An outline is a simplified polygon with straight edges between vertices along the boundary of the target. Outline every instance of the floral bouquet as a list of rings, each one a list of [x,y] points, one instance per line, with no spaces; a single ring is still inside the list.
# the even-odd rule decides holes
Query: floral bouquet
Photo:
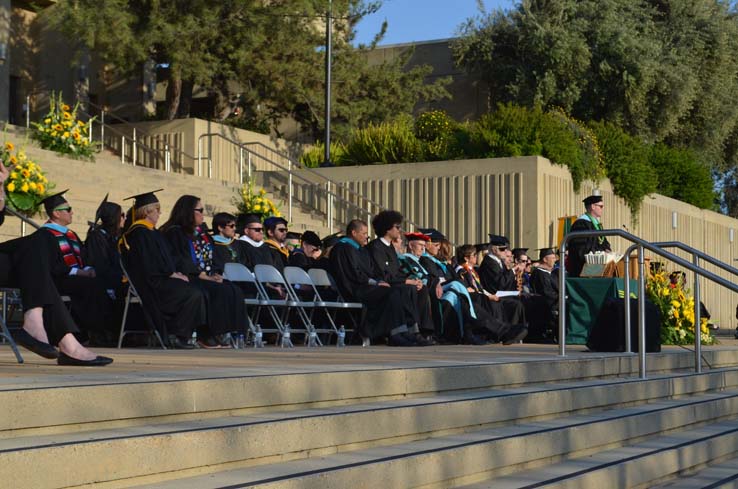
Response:
[[[689,290],[683,288],[681,283],[671,284],[667,272],[663,270],[649,274],[646,287],[647,297],[660,309],[662,321],[661,328],[661,344],[681,345],[686,344],[693,344],[695,340],[695,316],[694,312],[695,304],[694,299]],[[701,316],[699,332],[701,343],[707,345],[714,344],[715,340],[708,327],[708,319]]]
[[[16,152],[13,143],[7,141],[0,151],[0,158],[2,162],[10,171],[9,176],[5,182],[5,189],[9,205],[15,210],[31,217],[37,212],[42,200],[48,195],[49,190],[55,186],[47,180],[39,165],[30,160],[22,150]]]
[[[240,190],[238,196],[233,199],[236,205],[239,213],[245,214],[249,213],[259,215],[263,219],[274,216],[281,217],[281,213],[276,206],[270,199],[266,197],[266,191],[262,188],[258,191],[255,190],[253,182],[247,181]]]
[[[77,158],[94,159],[95,145],[90,143],[89,136],[90,126],[94,118],[86,123],[77,119],[78,104],[72,108],[63,102],[61,93],[57,96],[52,95],[50,99],[50,110],[41,123],[33,122],[34,130],[31,137],[38,141],[43,149],[51,150],[61,154],[70,155]]]

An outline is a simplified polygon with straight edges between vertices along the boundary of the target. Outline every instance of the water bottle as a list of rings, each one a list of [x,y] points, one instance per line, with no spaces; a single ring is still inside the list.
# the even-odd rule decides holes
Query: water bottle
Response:
[[[314,330],[309,332],[308,343],[308,347],[315,347],[319,346],[317,338],[317,334]]]
[[[262,348],[264,347],[263,338],[263,333],[260,325],[256,325],[256,329],[254,341],[254,348]]]
[[[290,327],[289,325],[285,325],[284,331],[282,335],[281,347],[284,348],[292,348],[293,346],[292,342],[291,341],[291,332]]]
[[[345,329],[343,325],[341,325],[338,331],[337,338],[337,347],[345,347],[345,338],[346,334]]]
[[[190,344],[196,347],[198,347],[197,338],[197,332],[195,331],[193,331],[192,336],[190,340]]]
[[[236,348],[240,349],[244,349],[245,347],[245,338],[243,333],[239,333],[237,337],[236,346]]]

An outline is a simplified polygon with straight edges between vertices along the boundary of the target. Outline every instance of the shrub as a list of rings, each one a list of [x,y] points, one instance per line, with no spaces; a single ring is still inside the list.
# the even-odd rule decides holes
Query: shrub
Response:
[[[300,163],[309,168],[318,168],[324,163],[325,157],[325,146],[323,142],[319,142],[303,153],[300,157]],[[331,148],[330,152],[331,156],[331,161],[335,166],[340,166],[345,159],[345,146],[339,142],[331,142]]]
[[[415,135],[412,121],[407,118],[401,118],[395,121],[378,124],[371,124],[364,128],[352,131],[346,144],[345,164],[354,164],[358,165],[415,162],[423,160],[423,149],[421,143]]]
[[[95,118],[86,123],[76,118],[79,103],[72,108],[63,102],[61,92],[57,97],[52,93],[49,112],[40,123],[33,122],[34,129],[31,137],[39,142],[41,147],[62,154],[84,159],[94,159],[95,145],[89,142],[89,125]]]
[[[441,110],[434,110],[420,114],[415,121],[415,134],[417,138],[426,141],[432,141],[449,137],[454,127],[454,122],[446,112]]]
[[[650,164],[648,154],[648,147],[640,141],[624,132],[620,127],[608,122],[591,122],[590,126],[596,136],[603,154],[607,175],[611,182],[615,193],[624,199],[631,210],[633,217],[637,215],[644,197],[657,190],[658,178],[655,170]]]
[[[699,160],[695,152],[688,149],[672,148],[660,143],[651,147],[649,153],[649,161],[657,173],[658,179],[657,191],[663,195],[683,201],[701,208],[711,208],[715,205],[716,196],[710,168]]]
[[[532,110],[510,104],[500,105],[494,113],[484,115],[475,123],[471,127],[469,142],[466,153],[473,158],[486,158],[514,156],[542,155],[543,149],[539,136],[539,130],[541,111],[537,109]]]

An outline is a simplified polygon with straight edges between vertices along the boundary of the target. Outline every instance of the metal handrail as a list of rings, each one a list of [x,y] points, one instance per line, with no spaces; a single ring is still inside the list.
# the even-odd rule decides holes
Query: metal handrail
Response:
[[[653,245],[663,248],[670,248],[668,247],[678,248],[689,253],[693,256],[696,256],[705,261],[734,275],[738,275],[738,269],[719,260],[710,255],[707,254],[684,243],[676,241],[669,241],[667,242],[652,242]]]
[[[344,198],[330,190],[333,184],[338,188],[345,189],[367,202],[377,207],[380,211],[385,209],[381,205],[356,193],[339,183],[335,182],[319,173],[304,167],[284,154],[273,151],[287,159],[288,168],[270,158],[257,153],[246,146],[255,144],[267,147],[261,143],[242,143],[219,133],[206,133],[198,136],[198,175],[202,176],[202,163],[203,153],[202,140],[206,137],[218,137],[236,146],[241,150],[239,160],[239,173],[243,182],[243,166],[244,162],[243,151],[247,152],[249,156],[247,171],[249,178],[251,177],[251,156],[255,156],[288,174],[288,220],[292,221],[293,185],[293,176],[310,185],[316,185],[316,183],[293,171],[293,165],[321,179],[326,185],[326,194],[327,204],[326,208],[328,227],[333,229],[333,220],[332,211],[333,199],[346,204],[350,208],[355,208],[359,210],[370,218],[374,215],[371,211]],[[208,178],[212,178],[212,157],[208,155]],[[416,228],[420,226],[416,223],[407,219],[406,223]]]
[[[645,324],[645,269],[644,250],[648,250],[653,253],[675,263],[697,275],[704,277],[737,293],[738,285],[700,267],[698,263],[692,263],[651,243],[621,229],[610,229],[595,231],[577,231],[568,233],[562,241],[560,249],[560,263],[564,264],[567,245],[571,239],[596,237],[615,236],[620,237],[633,243],[626,254],[625,281],[626,341],[629,337],[630,323],[629,260],[630,254],[637,246],[638,252],[639,273],[638,284],[639,294],[638,299],[639,309],[638,313],[639,327],[639,375],[641,379],[646,379]],[[566,356],[566,270],[562,265],[559,276],[559,356]],[[701,347],[699,329],[695,335],[695,372],[701,372]],[[699,318],[699,284],[695,277],[696,288],[695,293],[695,319]]]
[[[5,213],[12,216],[16,217],[21,220],[21,236],[25,236],[25,225],[27,224],[31,226],[36,229],[39,229],[41,226],[37,223],[31,219],[24,215],[10,208],[6,205],[5,209]]]

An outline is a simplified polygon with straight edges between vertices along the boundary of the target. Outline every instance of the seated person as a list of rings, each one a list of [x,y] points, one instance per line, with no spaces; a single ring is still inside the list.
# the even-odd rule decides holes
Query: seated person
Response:
[[[285,245],[289,253],[292,254],[295,250],[301,246],[301,234],[299,233],[289,231],[286,235]]]
[[[316,266],[321,254],[321,241],[318,235],[312,231],[306,231],[301,235],[300,242],[300,246],[292,251],[288,262],[289,266],[295,266],[307,270]]]
[[[264,227],[259,216],[255,214],[243,214],[238,217],[236,224],[236,229],[242,236],[238,239],[244,243],[244,263],[249,269],[253,271],[255,265],[262,264],[274,266],[274,260],[268,245],[264,242]]]
[[[161,214],[160,204],[155,194],[157,190],[129,197],[136,200],[131,210],[132,225],[124,232],[119,243],[119,248],[125,268],[142,301],[143,307],[154,327],[168,340],[171,347],[177,349],[191,349],[197,346],[189,342],[193,332],[205,322],[205,303],[202,291],[191,284],[187,276],[177,271],[167,239],[155,227]]]
[[[0,285],[20,288],[23,304],[23,327],[12,335],[17,343],[44,358],[57,359],[58,365],[69,366],[102,366],[112,363],[112,358],[97,355],[80,344],[74,334],[80,332],[55,287],[51,273],[51,260],[56,259],[57,245],[36,232],[28,236],[0,243]],[[8,176],[8,169],[0,163],[0,226],[4,222],[5,208],[4,182]]]
[[[372,221],[372,226],[377,237],[369,243],[367,247],[376,276],[398,290],[405,298],[404,302],[408,312],[413,318],[413,322],[409,325],[410,333],[414,334],[416,342],[423,347],[433,343],[432,337],[436,334],[430,310],[430,298],[428,288],[424,286],[421,280],[411,278],[401,271],[396,249],[392,245],[393,241],[402,236],[401,228],[403,217],[398,211],[386,210],[377,214]]]
[[[512,262],[517,270],[516,276],[518,288],[521,293],[527,294],[531,293],[530,275],[532,270],[532,262],[527,254],[528,248],[514,248],[512,251],[512,256],[513,262]]]
[[[162,232],[169,242],[177,271],[187,276],[190,282],[202,291],[206,304],[207,328],[201,328],[198,332],[198,341],[203,348],[231,348],[231,332],[245,333],[246,326],[246,317],[243,292],[238,286],[224,279],[213,267],[213,246],[211,238],[202,228],[204,220],[204,206],[198,197],[190,195],[182,195],[176,202],[172,209],[169,219],[162,227]]]
[[[358,330],[367,346],[371,340],[388,337],[388,344],[395,346],[414,346],[415,342],[413,337],[407,336],[409,316],[403,303],[404,296],[375,273],[368,253],[365,248],[368,237],[368,225],[363,221],[355,219],[348,223],[345,237],[341,238],[333,247],[330,254],[331,271],[339,291],[345,300],[360,302],[366,306],[366,314]]]
[[[520,271],[520,267],[512,267],[512,254],[509,247],[509,242],[506,237],[490,234],[490,242],[488,248],[488,252],[484,257],[479,267],[478,272],[481,283],[484,289],[494,294],[499,290],[508,291],[517,290],[516,272]]]
[[[521,341],[528,333],[527,326],[524,324],[522,306],[519,302],[512,302],[517,308],[501,306],[499,297],[484,289],[475,268],[477,257],[476,248],[472,245],[463,245],[457,249],[457,263],[456,272],[472,297],[475,299],[475,305],[486,308],[491,315],[498,320],[494,325],[495,329],[492,337],[492,341],[500,341],[507,345]]]
[[[557,260],[556,252],[551,248],[544,248],[539,250],[539,260],[533,268],[531,276],[531,284],[533,292],[543,297],[546,304],[545,310],[549,313],[547,320],[551,335],[556,331],[556,324],[558,320],[559,302],[559,292],[558,271],[555,267]]]
[[[96,275],[104,284],[108,293],[111,298],[121,297],[122,281],[123,274],[120,265],[120,256],[117,245],[125,220],[125,216],[120,205],[109,201],[107,195],[96,211],[95,220],[89,228],[83,249],[83,258],[85,263],[94,268]]]
[[[244,242],[235,239],[236,217],[228,213],[222,212],[214,215],[212,220],[213,242],[213,269],[215,273],[223,274],[226,263],[239,263],[245,265],[247,264],[245,255]]]
[[[36,232],[49,241],[51,246],[56,245],[57,251],[50,263],[55,284],[60,293],[71,297],[72,314],[83,331],[89,335],[106,335],[118,328],[114,321],[113,310],[113,301],[106,291],[106,285],[97,275],[95,269],[84,262],[82,242],[76,233],[68,228],[74,218],[72,208],[64,196],[66,190],[43,199],[43,203],[49,220]]]
[[[288,230],[286,220],[280,217],[272,217],[265,219],[263,224],[266,238],[265,241],[272,255],[274,266],[282,273],[289,260],[289,252],[286,243],[286,238]]]

